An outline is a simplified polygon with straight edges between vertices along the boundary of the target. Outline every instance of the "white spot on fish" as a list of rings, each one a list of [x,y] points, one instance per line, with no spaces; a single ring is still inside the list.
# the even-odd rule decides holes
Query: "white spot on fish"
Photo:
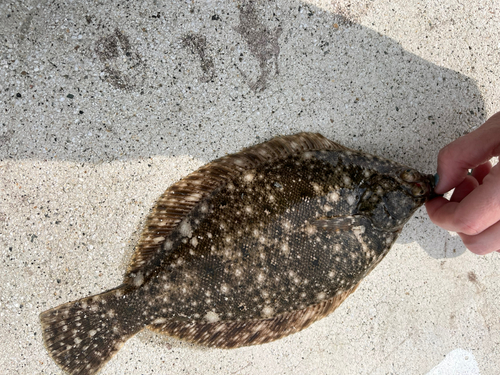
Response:
[[[209,323],[213,323],[219,321],[220,319],[219,315],[215,312],[213,311],[208,311],[204,317]]]
[[[251,172],[247,173],[243,176],[243,180],[248,183],[252,181],[254,179],[255,175],[254,173],[249,173]]]
[[[305,230],[305,231],[308,235],[312,235],[316,233],[317,231],[317,230],[316,226],[310,225],[306,225]]]
[[[333,191],[328,194],[328,199],[331,203],[335,203],[339,201],[340,197],[340,195],[335,191]]]
[[[265,306],[262,310],[262,315],[265,317],[271,317],[273,315],[274,311],[274,309],[273,308],[269,306]]]
[[[167,319],[165,318],[157,318],[151,323],[156,324],[162,324],[167,322]]]
[[[292,228],[291,222],[288,220],[283,220],[282,224],[284,229],[288,231]]]
[[[265,280],[265,274],[263,273],[259,273],[257,276],[257,280],[260,284],[261,283]]]
[[[316,193],[318,194],[322,192],[322,188],[319,184],[312,182],[314,183],[311,183],[312,186],[315,192]]]
[[[288,243],[283,243],[281,246],[281,250],[284,255],[288,255],[290,252],[289,246]]]
[[[137,287],[140,287],[144,282],[144,276],[142,272],[143,271],[139,271],[133,279],[133,285]]]
[[[182,222],[181,223],[179,226],[179,233],[184,237],[191,237],[192,235],[192,227],[186,220]]]
[[[220,289],[221,293],[226,294],[228,294],[230,290],[230,286],[228,284],[224,283],[222,283]]]

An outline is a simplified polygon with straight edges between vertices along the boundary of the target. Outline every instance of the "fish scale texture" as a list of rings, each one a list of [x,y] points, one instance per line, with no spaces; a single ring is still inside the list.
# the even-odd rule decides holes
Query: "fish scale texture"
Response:
[[[146,327],[179,338],[204,345],[227,348],[266,343],[301,330],[330,313],[358,286],[361,281],[383,258],[412,214],[432,193],[432,178],[385,159],[348,149],[317,134],[302,133],[292,136],[280,137],[212,162],[170,187],[158,201],[148,220],[122,285],[111,291],[54,308],[41,314],[45,344],[52,358],[70,374],[94,374],[103,366],[128,338]]]

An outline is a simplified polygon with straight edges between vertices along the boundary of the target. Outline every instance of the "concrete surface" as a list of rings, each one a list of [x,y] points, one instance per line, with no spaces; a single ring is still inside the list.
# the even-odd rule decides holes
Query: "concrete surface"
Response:
[[[118,286],[146,216],[157,197],[172,183],[212,159],[277,135],[315,130],[346,145],[396,160],[434,174],[438,149],[478,125],[500,108],[500,7],[496,0],[296,1],[225,2],[111,1],[0,1],[0,255],[0,374],[61,374],[43,347],[38,313],[55,305]],[[388,256],[335,313],[302,332],[271,344],[228,351],[203,348],[146,331],[131,339],[101,372],[105,374],[452,374],[497,374],[500,367],[500,253],[479,257],[467,252],[456,235],[434,227],[422,209],[415,215]]]

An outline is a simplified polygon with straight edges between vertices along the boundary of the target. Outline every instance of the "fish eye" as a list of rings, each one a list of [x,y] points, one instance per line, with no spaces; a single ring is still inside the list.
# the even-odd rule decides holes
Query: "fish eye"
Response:
[[[411,169],[407,169],[403,171],[400,176],[405,182],[415,182],[420,178],[420,174],[415,170]]]
[[[421,196],[425,194],[425,191],[423,187],[419,184],[416,184],[412,187],[411,192],[413,196]]]

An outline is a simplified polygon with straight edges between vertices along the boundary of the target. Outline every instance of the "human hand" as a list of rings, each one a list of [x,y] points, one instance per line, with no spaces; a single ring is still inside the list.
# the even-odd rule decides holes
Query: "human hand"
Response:
[[[500,251],[500,163],[493,167],[489,161],[492,157],[500,155],[500,111],[486,121],[481,127],[449,144],[440,151],[438,157],[438,171],[439,181],[435,190],[436,194],[442,194],[454,188],[455,189],[449,201],[443,197],[434,198],[426,203],[426,208],[431,221],[444,229],[457,232],[468,249],[477,254],[483,255],[495,251]],[[472,169],[472,174],[468,175],[468,169]]]

